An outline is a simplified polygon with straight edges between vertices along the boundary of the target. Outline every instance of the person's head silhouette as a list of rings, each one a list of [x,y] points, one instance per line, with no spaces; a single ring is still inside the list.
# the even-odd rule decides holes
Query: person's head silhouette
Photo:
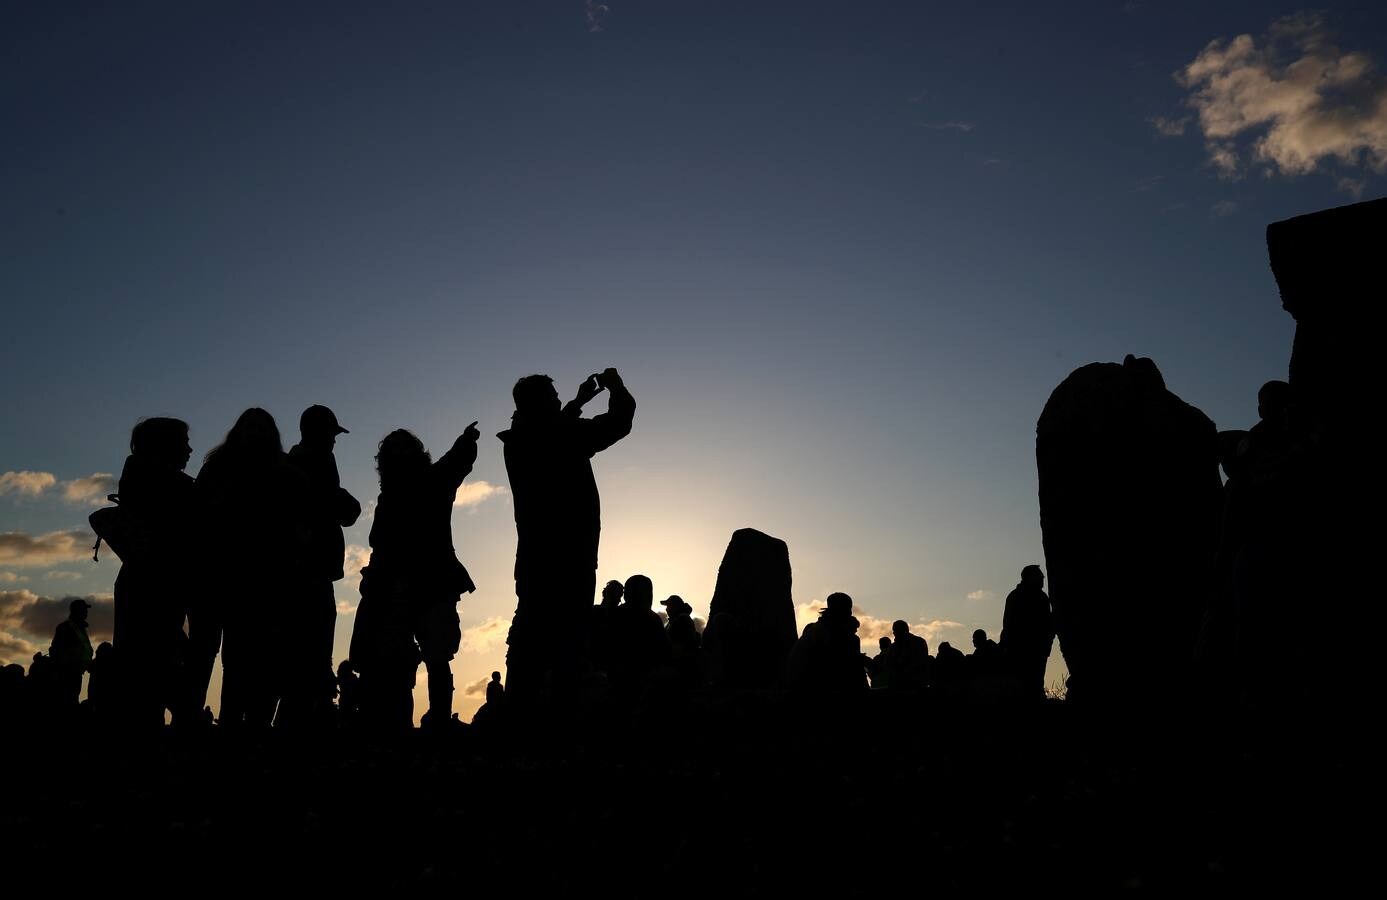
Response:
[[[887,636],[881,636],[878,643],[880,651],[884,651],[892,646],[892,639]]]
[[[262,408],[249,408],[240,415],[221,445],[208,454],[208,459],[226,452],[236,459],[254,464],[270,462],[284,454],[280,433],[271,414]]]
[[[73,598],[69,604],[69,617],[72,622],[78,625],[85,626],[88,620],[88,613],[91,607],[89,603],[83,599],[79,598]]]
[[[132,455],[161,467],[168,467],[183,471],[192,454],[189,439],[189,427],[186,422],[175,418],[161,417],[151,417],[137,423],[131,432],[130,449]]]
[[[895,620],[892,625],[892,631],[897,641],[901,640],[904,636],[910,633],[908,623],[903,620]]]
[[[1044,580],[1044,575],[1038,565],[1029,565],[1024,567],[1021,573],[1021,584],[1029,589],[1039,590],[1043,588]]]
[[[517,413],[528,416],[552,415],[558,413],[562,407],[552,379],[548,375],[533,374],[520,378],[513,387],[513,397]]]
[[[341,426],[332,410],[325,406],[316,404],[304,410],[300,418],[300,429],[301,441],[304,445],[333,447],[337,435],[350,432]]]
[[[411,482],[427,471],[431,463],[431,456],[417,436],[405,429],[397,429],[384,437],[379,443],[376,464],[382,491]]]
[[[626,604],[639,608],[648,610],[652,609],[653,599],[653,584],[650,578],[644,575],[636,574],[627,579],[624,588],[624,595]]]
[[[624,587],[621,581],[614,580],[609,580],[604,587],[601,595],[602,601],[601,605],[605,607],[612,607],[617,606],[620,602],[624,593]]]
[[[986,645],[988,640],[987,634],[984,629],[978,628],[972,634],[972,642],[975,649],[980,649]]]
[[[1273,380],[1265,383],[1258,391],[1258,415],[1261,420],[1279,426],[1284,425],[1289,416],[1291,401],[1291,387],[1286,381]]]

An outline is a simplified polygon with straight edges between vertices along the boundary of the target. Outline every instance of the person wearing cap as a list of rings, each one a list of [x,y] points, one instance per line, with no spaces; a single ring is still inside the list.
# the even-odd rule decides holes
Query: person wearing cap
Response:
[[[585,667],[600,536],[600,499],[590,460],[630,433],[636,405],[621,376],[611,367],[584,380],[573,400],[563,407],[551,378],[542,374],[522,377],[512,389],[516,409],[509,429],[499,433],[511,492],[518,540],[515,567],[517,606],[507,638],[507,688],[510,701],[523,704],[551,692],[564,702],[576,700],[578,681]],[[605,390],[609,396],[607,412],[583,419],[582,407]]]
[[[83,675],[92,663],[93,651],[88,632],[88,615],[91,605],[81,598],[73,598],[69,604],[69,616],[56,627],[49,651],[53,671],[54,695],[63,706],[74,707],[78,705],[82,685]]]
[[[322,404],[306,408],[300,418],[301,440],[288,451],[288,462],[302,473],[306,484],[305,513],[309,530],[308,554],[288,622],[285,694],[280,717],[287,722],[312,718],[325,722],[329,720],[335,686],[332,662],[336,609],[333,583],[344,578],[345,539],[342,529],[356,523],[361,511],[360,502],[341,486],[334,451],[337,435],[350,433],[338,421],[333,411]]]
[[[660,603],[666,608],[667,618],[665,633],[670,649],[671,661],[682,684],[686,687],[695,687],[701,681],[700,662],[701,639],[694,621],[692,607],[678,595],[672,595]]]
[[[867,689],[866,666],[857,633],[860,623],[852,613],[852,599],[844,593],[836,592],[829,595],[817,621],[806,626],[791,652],[788,664],[788,679],[792,687],[819,692],[849,692]]]

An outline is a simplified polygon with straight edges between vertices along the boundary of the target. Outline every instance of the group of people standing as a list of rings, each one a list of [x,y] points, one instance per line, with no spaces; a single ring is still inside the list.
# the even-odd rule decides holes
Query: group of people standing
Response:
[[[113,508],[93,516],[93,526],[122,559],[115,586],[114,651],[118,662],[121,715],[128,723],[155,726],[171,711],[175,723],[201,723],[216,656],[221,653],[223,672],[220,720],[223,725],[308,727],[330,715],[338,681],[331,666],[337,604],[332,583],[344,577],[345,529],[361,516],[361,503],[342,487],[333,451],[338,436],[348,432],[326,406],[311,406],[300,416],[300,441],[286,452],[274,417],[259,407],[243,412],[220,445],[208,453],[195,479],[185,471],[192,454],[188,424],[175,418],[147,418],[135,425]],[[512,427],[501,433],[519,537],[515,574],[518,604],[508,643],[509,689],[514,697],[555,695],[571,688],[584,665],[600,528],[600,506],[590,458],[630,433],[636,403],[614,368],[586,378],[572,401],[562,406],[550,377],[531,374],[515,384]],[[428,724],[451,722],[453,687],[450,665],[462,638],[456,602],[476,587],[452,546],[451,519],[454,497],[476,461],[480,434],[474,421],[436,461],[416,435],[402,428],[384,436],[375,459],[380,487],[370,530],[371,562],[365,567],[350,654],[363,718],[384,726],[412,726],[414,677],[421,661],[428,671]],[[604,390],[610,396],[608,412],[584,419],[582,407]],[[212,553],[234,560],[234,571],[212,574],[204,560]]]

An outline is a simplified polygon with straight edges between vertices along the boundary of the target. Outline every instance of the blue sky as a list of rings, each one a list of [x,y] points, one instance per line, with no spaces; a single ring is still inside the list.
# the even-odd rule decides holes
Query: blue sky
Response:
[[[590,372],[617,365],[639,402],[634,433],[596,462],[605,508],[600,580],[643,571],[705,613],[719,557],[733,528],[754,525],[789,541],[799,604],[844,589],[870,616],[935,624],[936,642],[1000,626],[1001,599],[1040,552],[1033,449],[1035,419],[1053,387],[1078,365],[1134,353],[1154,357],[1173,390],[1227,428],[1252,424],[1258,385],[1285,372],[1293,330],[1267,266],[1262,232],[1269,221],[1384,193],[1386,11],[1377,4],[1332,4],[1310,20],[1296,4],[1023,4],[622,2],[565,3],[238,4],[11,5],[0,20],[0,229],[5,397],[0,472],[52,472],[56,485],[34,494],[0,491],[0,531],[38,536],[82,526],[91,505],[62,499],[61,481],[120,470],[131,425],[143,415],[177,415],[191,422],[196,463],[247,405],[268,407],[291,444],[302,407],[325,402],[353,432],[338,443],[343,483],[365,502],[375,498],[374,444],[393,427],[411,427],[437,452],[475,418],[485,434],[473,480],[505,488],[499,441],[517,376],[546,371],[569,393]],[[512,608],[514,530],[504,490],[456,512],[455,541],[480,588],[460,606],[470,643],[454,665],[461,685],[501,666],[500,627]],[[74,552],[53,560],[0,555],[0,590],[46,597],[109,592],[117,565],[82,562]],[[207,581],[235,578],[245,546],[207,548]],[[1329,75],[1297,94],[1286,86],[1318,64]],[[339,652],[350,636],[351,614],[339,616]],[[1191,79],[1197,58],[1219,79]],[[364,520],[348,543],[366,544]]]

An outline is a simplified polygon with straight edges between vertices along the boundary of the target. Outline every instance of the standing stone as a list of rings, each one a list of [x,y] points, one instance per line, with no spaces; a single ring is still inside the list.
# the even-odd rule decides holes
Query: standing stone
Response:
[[[791,593],[792,578],[787,543],[753,529],[746,528],[735,531],[721,562],[705,635],[705,647],[716,657],[709,660],[712,679],[721,688],[763,688],[777,685],[781,677],[787,657],[797,638],[794,606]]]
[[[1372,437],[1383,394],[1384,251],[1387,247],[1387,198],[1317,212],[1274,223],[1267,227],[1268,253],[1283,307],[1297,322],[1289,369],[1291,396],[1287,461],[1263,492],[1273,499],[1258,512],[1264,528],[1248,540],[1232,585],[1238,621],[1238,660],[1245,697],[1279,703],[1287,693],[1352,703],[1368,683],[1382,680],[1374,661],[1382,624],[1379,602],[1352,603],[1353,594],[1381,583],[1377,527],[1382,504],[1380,439]],[[1322,621],[1332,630],[1362,636],[1360,641],[1307,641],[1291,623]],[[1289,673],[1282,663],[1288,643],[1300,645],[1299,664]]]
[[[1128,355],[1122,364],[1095,363],[1078,368],[1053,391],[1036,425],[1041,523],[1049,587],[1061,649],[1070,672],[1069,696],[1076,700],[1151,700],[1178,692],[1181,679],[1187,677],[1200,622],[1209,598],[1221,516],[1218,436],[1212,420],[1168,390],[1155,363]]]

